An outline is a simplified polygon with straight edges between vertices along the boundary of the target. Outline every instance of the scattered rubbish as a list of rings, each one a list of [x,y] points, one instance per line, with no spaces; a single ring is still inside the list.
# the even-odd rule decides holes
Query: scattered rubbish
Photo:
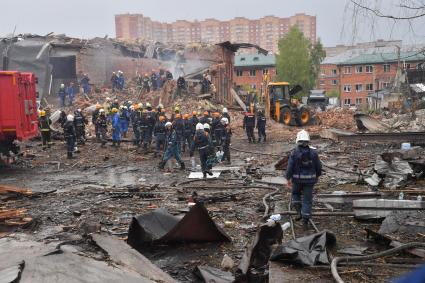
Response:
[[[191,172],[188,177],[190,179],[203,179],[203,173],[201,172]],[[212,176],[208,174],[207,173],[207,177],[208,179],[217,178],[220,176],[221,172],[213,171],[213,175]]]
[[[336,239],[335,235],[328,231],[322,231],[322,232],[299,238],[280,245],[275,249],[270,258],[273,261],[277,261],[304,266],[313,266],[319,264],[329,264],[327,249],[334,246],[336,243]]]
[[[411,144],[409,143],[402,143],[401,145],[401,149],[404,150],[410,150],[411,148]]]
[[[393,189],[402,185],[402,183],[406,181],[413,173],[413,171],[408,162],[400,159],[400,158],[388,155],[378,155],[376,159],[375,168],[376,173],[381,177],[383,177],[383,183],[384,187],[388,188]]]
[[[230,283],[234,282],[235,278],[232,273],[227,271],[223,271],[219,269],[203,265],[205,266],[197,266],[195,272],[204,282],[211,283]]]
[[[14,186],[6,185],[0,185],[0,200],[2,201],[6,201],[10,199],[15,199],[24,196],[28,196],[32,195],[32,191],[30,189],[20,188]]]
[[[225,221],[224,223],[224,227],[229,228],[234,228],[236,226],[236,222],[234,221]]]
[[[266,225],[261,225],[258,230],[255,237],[252,242],[246,249],[241,260],[235,277],[237,282],[262,282],[267,279],[267,275],[265,274],[267,265],[272,251],[272,245],[282,243],[283,233],[281,225],[275,225],[270,227]]]
[[[393,234],[397,233],[405,237],[409,236],[413,237],[419,233],[425,233],[425,211],[393,211],[386,217],[382,223],[378,233],[383,234]]]
[[[361,219],[369,219],[384,218],[388,216],[392,211],[401,210],[408,210],[412,211],[419,210],[425,210],[425,202],[414,200],[400,200],[378,199],[364,199],[360,200],[353,200],[353,208],[356,218]]]
[[[338,253],[342,254],[355,255],[363,255],[366,250],[368,249],[367,247],[355,246],[350,246],[338,250]]]
[[[269,219],[270,219],[277,222],[281,220],[281,215],[279,214],[273,214],[275,215],[271,215]]]
[[[352,193],[349,193],[345,191],[335,191],[330,194],[318,194],[318,201],[327,203],[342,204],[347,203],[351,203],[356,199],[366,199],[374,197],[377,197],[381,196],[381,193],[377,192]]]
[[[138,179],[138,182],[146,182],[146,179],[142,177]]]
[[[221,268],[224,270],[229,270],[233,268],[235,263],[234,262],[232,258],[230,258],[226,253],[223,257],[221,264]]]
[[[291,227],[291,223],[289,222],[287,222],[281,225],[282,231],[286,231],[287,229]]]
[[[204,206],[199,203],[190,208],[189,212],[181,219],[168,213],[167,210],[162,208],[141,216],[134,217],[130,225],[128,235],[128,241],[129,245],[135,248],[140,248],[145,245],[158,243],[193,242],[212,242],[231,241],[230,237],[218,226],[214,222],[208,214],[208,212]]]
[[[371,116],[361,113],[356,113],[354,116],[357,126],[360,131],[368,131],[376,133],[381,133],[386,132],[389,130],[389,126],[376,119],[371,117]]]

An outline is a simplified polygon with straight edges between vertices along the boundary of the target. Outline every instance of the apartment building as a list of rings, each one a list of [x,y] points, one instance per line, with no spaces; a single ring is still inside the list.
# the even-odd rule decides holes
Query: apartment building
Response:
[[[417,51],[413,51],[413,47],[409,47],[410,51],[401,51],[399,55],[393,48],[387,47],[385,48],[375,48],[362,50],[348,51],[333,57],[327,57],[322,63],[317,88],[324,89],[328,93],[335,91],[340,94],[341,106],[355,106],[359,108],[363,108],[367,106],[369,97],[372,93],[392,87],[397,74],[398,68],[406,70],[417,68],[418,64],[425,62],[425,56],[421,53]]]
[[[258,45],[267,50],[273,53],[278,53],[278,40],[284,36],[293,25],[297,25],[304,34],[306,38],[309,38],[313,43],[316,42],[316,17],[300,13],[287,18],[283,18],[272,16],[268,16],[258,19],[253,20],[242,17],[238,17],[228,21],[221,21],[211,18],[200,21],[191,21],[179,20],[172,23],[163,23],[151,20],[151,19],[140,14],[123,14],[115,16],[116,36],[119,39],[132,41],[138,39],[168,43],[180,43],[184,44],[204,42],[213,44],[226,41],[241,43],[250,43]]]

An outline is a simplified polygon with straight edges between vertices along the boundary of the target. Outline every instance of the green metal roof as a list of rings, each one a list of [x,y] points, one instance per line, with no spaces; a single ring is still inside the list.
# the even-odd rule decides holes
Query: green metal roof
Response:
[[[372,54],[363,54],[347,60],[339,63],[338,65],[350,65],[371,64],[377,64],[382,63],[397,62],[399,56],[395,53],[376,53]],[[400,52],[400,60],[409,62],[416,61],[421,61],[425,60],[425,56],[423,53],[415,52]]]
[[[243,67],[262,66],[275,66],[276,62],[275,55],[252,54],[251,54],[240,54],[235,56],[235,62],[234,66],[237,67]]]

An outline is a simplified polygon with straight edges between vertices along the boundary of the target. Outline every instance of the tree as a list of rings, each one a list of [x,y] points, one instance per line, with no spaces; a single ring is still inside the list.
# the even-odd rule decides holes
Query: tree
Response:
[[[293,85],[298,84],[303,87],[303,94],[307,94],[314,86],[319,72],[321,62],[325,56],[324,50],[320,40],[313,46],[308,39],[305,38],[303,34],[295,24],[290,30],[286,36],[279,40],[278,46],[279,48],[279,54],[277,58],[277,77],[279,81],[287,81]]]

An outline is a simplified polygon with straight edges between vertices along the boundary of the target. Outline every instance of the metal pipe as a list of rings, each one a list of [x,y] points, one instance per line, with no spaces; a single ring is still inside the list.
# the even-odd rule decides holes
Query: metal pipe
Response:
[[[390,249],[385,251],[369,255],[364,256],[360,256],[350,257],[349,256],[343,257],[334,257],[331,263],[331,271],[334,278],[337,283],[344,283],[344,282],[338,273],[337,268],[338,263],[344,261],[346,264],[350,261],[354,262],[358,262],[376,259],[382,257],[383,257],[397,253],[404,250],[419,247],[425,247],[425,243],[415,242],[411,242],[413,243],[408,243],[395,248]]]

